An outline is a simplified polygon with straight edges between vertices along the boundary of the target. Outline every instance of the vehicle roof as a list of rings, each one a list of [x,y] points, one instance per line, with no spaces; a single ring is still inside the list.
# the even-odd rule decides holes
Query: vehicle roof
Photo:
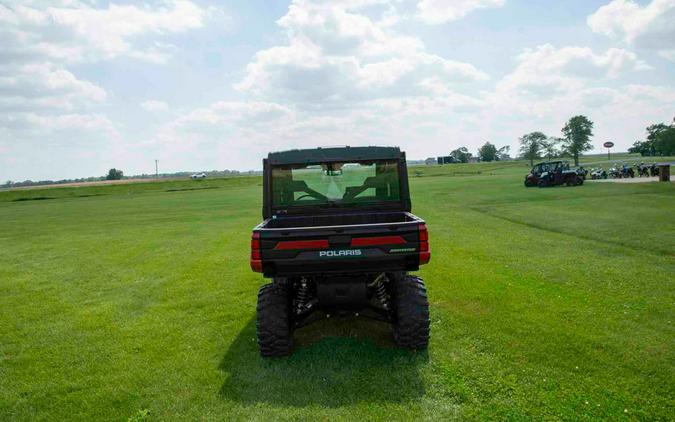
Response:
[[[570,161],[564,160],[559,160],[555,161],[551,161],[541,162],[534,165],[537,166],[543,164],[563,163],[567,163]]]
[[[369,147],[355,147],[345,146],[343,147],[332,147],[308,149],[298,149],[269,153],[268,158],[268,162],[272,165],[295,164],[351,161],[363,161],[385,159],[398,159],[401,155],[400,147],[367,146]]]

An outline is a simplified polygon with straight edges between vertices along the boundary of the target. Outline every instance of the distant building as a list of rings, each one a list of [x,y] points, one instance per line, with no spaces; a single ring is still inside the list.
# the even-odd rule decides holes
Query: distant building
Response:
[[[439,156],[441,157],[437,157],[437,162],[439,165],[448,164],[452,164],[457,162],[457,160],[452,156]]]
[[[432,165],[437,163],[437,160],[431,156],[424,161],[426,165]]]

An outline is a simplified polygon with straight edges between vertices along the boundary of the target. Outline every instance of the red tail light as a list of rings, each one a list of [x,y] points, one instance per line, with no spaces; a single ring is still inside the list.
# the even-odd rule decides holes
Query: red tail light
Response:
[[[298,241],[281,241],[276,244],[274,249],[279,250],[287,250],[310,249],[326,249],[330,246],[328,240],[302,240]]]
[[[372,246],[383,245],[396,245],[405,244],[406,242],[404,238],[400,236],[382,236],[380,237],[371,237],[355,238],[351,240],[351,246],[354,247]]]
[[[421,265],[429,263],[430,259],[430,255],[429,238],[427,228],[425,224],[423,224],[418,226],[419,234],[420,245],[419,250],[419,264]]]
[[[256,232],[252,232],[251,247],[250,265],[251,269],[255,272],[263,272],[262,265],[260,246],[260,234]]]

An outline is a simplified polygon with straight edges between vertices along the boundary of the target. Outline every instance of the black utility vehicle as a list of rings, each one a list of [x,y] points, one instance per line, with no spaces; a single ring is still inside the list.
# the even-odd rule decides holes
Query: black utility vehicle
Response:
[[[552,161],[548,162],[544,162],[534,165],[530,172],[525,176],[524,187],[534,187],[532,186],[546,187],[560,185],[575,186],[583,184],[585,177],[585,172],[578,170],[571,170],[568,161]]]
[[[430,261],[430,250],[425,222],[411,213],[405,153],[394,147],[343,147],[300,150],[271,153],[263,161],[263,222],[253,229],[251,245],[251,269],[273,280],[259,289],[257,311],[257,335],[261,356],[286,356],[292,352],[293,330],[326,316],[351,314],[378,319],[392,324],[395,342],[401,347],[420,349],[427,348],[429,335],[429,311],[425,285],[422,279],[407,273]]]

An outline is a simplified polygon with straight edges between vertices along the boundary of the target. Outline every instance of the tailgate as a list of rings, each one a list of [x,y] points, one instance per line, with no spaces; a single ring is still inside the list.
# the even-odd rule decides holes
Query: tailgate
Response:
[[[428,237],[424,221],[410,214],[410,221],[393,223],[349,225],[345,226],[305,227],[278,229],[265,228],[265,222],[253,230],[251,265],[254,271],[262,272],[267,276],[286,276],[331,273],[399,271],[413,271],[418,269],[419,265],[429,261]]]

